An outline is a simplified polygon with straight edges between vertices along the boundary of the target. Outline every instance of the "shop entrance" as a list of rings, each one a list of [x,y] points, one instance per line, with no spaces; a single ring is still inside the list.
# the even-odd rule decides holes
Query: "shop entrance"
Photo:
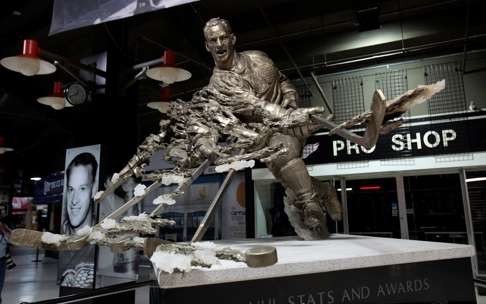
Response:
[[[408,176],[398,176],[386,178],[346,180],[346,197],[340,200],[346,200],[347,212],[348,232],[354,234],[385,237],[404,238],[427,241],[447,242],[465,244],[469,243],[461,189],[460,174],[451,174]]]
[[[349,226],[349,233],[353,234],[383,237],[400,238],[400,226],[398,209],[397,190],[394,178],[383,178],[379,179],[374,179],[352,180],[346,181],[346,196]]]
[[[486,239],[484,233],[486,225],[486,171],[467,172],[463,170],[442,174],[436,174],[412,176],[405,176],[399,175],[387,178],[365,179],[341,179],[341,183],[346,185],[346,192],[341,195],[341,200],[345,209],[344,228],[338,232],[362,235],[464,244],[471,244],[476,247],[477,257],[477,272],[481,275],[486,275]]]
[[[459,174],[444,174],[440,175],[409,176],[404,177],[404,184],[406,201],[408,226],[410,239],[453,243],[468,244],[468,238],[461,191],[461,184]]]

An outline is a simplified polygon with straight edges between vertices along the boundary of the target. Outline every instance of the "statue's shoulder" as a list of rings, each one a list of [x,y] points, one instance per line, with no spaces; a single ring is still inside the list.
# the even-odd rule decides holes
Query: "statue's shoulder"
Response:
[[[248,50],[250,51],[246,51],[239,53],[249,58],[253,63],[260,64],[272,64],[273,66],[273,61],[269,58],[267,54],[261,51],[255,50]]]

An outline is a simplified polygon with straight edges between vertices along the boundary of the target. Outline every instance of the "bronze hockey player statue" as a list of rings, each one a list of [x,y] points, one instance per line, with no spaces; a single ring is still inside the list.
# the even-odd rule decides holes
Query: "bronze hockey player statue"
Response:
[[[329,183],[323,183],[311,178],[301,157],[303,144],[314,131],[324,128],[353,142],[369,148],[375,145],[380,133],[386,133],[400,125],[399,117],[413,105],[424,101],[444,88],[444,81],[426,86],[420,86],[388,101],[380,90],[375,91],[370,110],[338,125],[318,114],[324,113],[321,107],[297,108],[298,95],[293,85],[276,67],[272,61],[265,53],[258,51],[235,52],[236,37],[225,19],[215,18],[208,21],[204,27],[205,47],[212,55],[215,65],[209,84],[195,94],[189,102],[173,101],[161,123],[161,133],[148,137],[128,164],[119,174],[119,180],[97,199],[100,200],[131,175],[142,176],[144,166],[155,150],[166,149],[166,158],[175,164],[175,168],[167,172],[156,172],[149,175],[155,183],[147,188],[146,193],[163,184],[178,183],[179,188],[165,199],[172,199],[181,193],[210,164],[222,164],[240,160],[258,159],[264,162],[286,189],[286,211],[293,226],[299,236],[305,239],[322,239],[327,237],[326,214],[338,221],[342,216],[341,208],[334,189]],[[364,124],[366,128],[365,134],[360,136],[346,129],[359,124]],[[119,211],[115,211],[113,217],[118,216],[126,210],[123,206]],[[151,217],[156,217],[162,207],[151,212]],[[138,202],[142,198],[126,204],[127,208]]]

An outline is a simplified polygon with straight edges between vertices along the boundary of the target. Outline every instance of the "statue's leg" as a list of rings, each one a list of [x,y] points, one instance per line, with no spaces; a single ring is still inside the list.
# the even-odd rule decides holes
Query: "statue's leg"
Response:
[[[333,220],[338,221],[342,220],[342,209],[341,204],[338,198],[336,190],[333,185],[329,182],[320,181],[316,178],[312,178],[313,184],[319,196],[319,201],[324,204],[325,208],[329,215]]]
[[[326,214],[324,210],[324,206],[320,201],[319,193],[313,184],[313,182],[301,157],[302,143],[298,138],[292,136],[280,134],[276,134],[270,140],[270,145],[282,144],[287,148],[288,153],[269,162],[267,162],[267,166],[286,189],[287,194],[286,205],[286,211],[292,224],[298,235],[306,239],[319,239],[326,238],[328,235],[326,220]]]

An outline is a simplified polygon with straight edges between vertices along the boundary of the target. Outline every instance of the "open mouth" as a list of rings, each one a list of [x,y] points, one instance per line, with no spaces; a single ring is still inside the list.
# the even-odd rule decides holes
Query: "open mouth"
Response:
[[[226,50],[222,49],[221,50],[217,50],[216,53],[218,56],[222,56],[226,54],[228,52]]]

